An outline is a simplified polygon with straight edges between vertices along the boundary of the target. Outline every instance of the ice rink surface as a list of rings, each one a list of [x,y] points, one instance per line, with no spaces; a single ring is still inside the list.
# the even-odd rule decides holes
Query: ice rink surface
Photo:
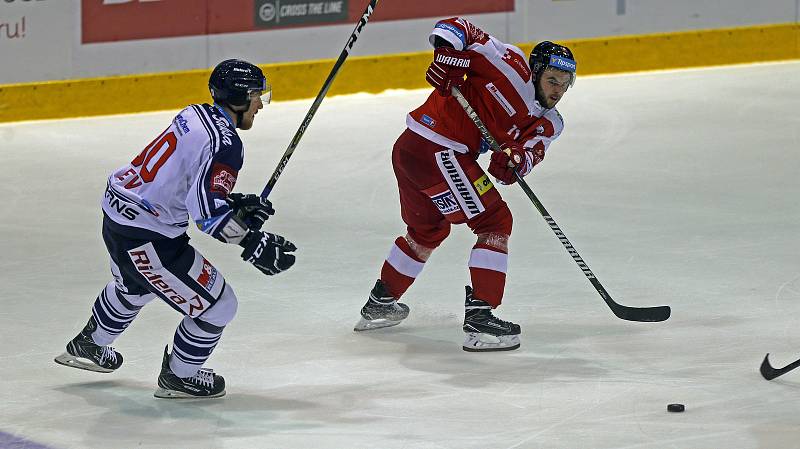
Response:
[[[404,115],[423,101],[428,91],[404,91],[326,98],[271,196],[277,212],[267,227],[298,243],[297,266],[280,276],[266,277],[238,258],[239,251],[191,230],[194,244],[221,270],[240,298],[239,312],[208,364],[228,380],[227,397],[209,402],[153,399],[163,346],[171,340],[180,315],[154,300],[115,344],[126,362],[115,374],[100,374],[58,366],[52,360],[86,322],[95,296],[111,277],[100,234],[100,201],[108,172],[127,162],[167,126],[175,112],[0,125],[0,162],[5,193],[0,221],[0,278],[3,288],[0,316],[0,449],[11,448],[383,448],[562,448],[673,449],[796,448],[800,443],[800,370],[768,383],[757,372],[765,352],[778,367],[800,356],[800,62],[602,77],[580,78],[558,106],[566,121],[565,131],[527,181],[615,300],[630,306],[671,305],[673,316],[664,323],[630,323],[614,317],[518,186],[498,186],[515,216],[505,300],[497,315],[522,324],[522,347],[514,352],[478,354],[462,352],[463,286],[470,281],[466,264],[475,237],[461,225],[435,253],[404,299],[412,308],[410,317],[399,327],[357,334],[351,330],[394,238],[404,232],[389,158],[392,144],[404,127]],[[242,133],[247,159],[236,190],[259,193],[311,104],[307,101],[274,103],[259,113],[254,130]],[[667,403],[686,403],[684,414],[667,413]]]

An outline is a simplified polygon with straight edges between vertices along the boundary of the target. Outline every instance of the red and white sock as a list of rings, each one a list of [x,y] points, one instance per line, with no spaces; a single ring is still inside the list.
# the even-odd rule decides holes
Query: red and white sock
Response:
[[[507,267],[508,256],[506,252],[499,251],[496,247],[480,244],[476,244],[472,250],[468,264],[472,283],[474,297],[486,301],[494,308],[500,305],[503,296]]]
[[[423,269],[425,261],[414,252],[405,237],[398,237],[395,241],[382,267],[380,278],[384,284],[389,293],[396,298],[400,298],[411,285]]]

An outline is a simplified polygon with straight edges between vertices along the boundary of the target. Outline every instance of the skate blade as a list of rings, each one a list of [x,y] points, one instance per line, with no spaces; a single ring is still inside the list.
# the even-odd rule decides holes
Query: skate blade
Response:
[[[466,334],[466,338],[462,346],[463,351],[474,352],[511,351],[520,347],[520,342],[519,335],[512,335],[494,336],[489,334],[472,332]]]
[[[79,358],[66,352],[54,358],[54,361],[59,364],[66,366],[90,371],[104,373],[109,373],[114,371],[114,370],[102,367],[87,359]]]
[[[358,323],[354,326],[354,331],[358,332],[378,329],[388,327],[394,326],[400,324],[403,320],[398,320],[396,321],[384,319],[372,320],[368,320],[362,317]]]
[[[159,387],[154,393],[154,397],[158,398],[167,399],[211,399],[220,397],[225,396],[226,392],[224,390],[218,394],[206,396],[197,396],[186,393],[173,390],[166,389]]]

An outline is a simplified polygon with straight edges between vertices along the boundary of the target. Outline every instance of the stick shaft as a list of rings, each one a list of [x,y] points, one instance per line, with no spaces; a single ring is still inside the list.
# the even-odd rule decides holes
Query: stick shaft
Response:
[[[671,312],[669,306],[661,306],[649,308],[635,308],[621,305],[615,302],[596,277],[560,228],[523,178],[515,171],[517,182],[543,217],[548,225],[587,278],[616,316],[622,319],[634,321],[662,321],[667,319]],[[493,151],[503,151],[480,118],[457,87],[453,87],[451,93],[456,99],[481,132],[482,136],[491,147]]]
[[[261,193],[261,197],[268,197],[285,168],[316,112],[331,86],[334,80],[348,56],[352,48],[376,7],[379,0],[370,0],[365,10],[337,60],[306,115],[275,170]]]

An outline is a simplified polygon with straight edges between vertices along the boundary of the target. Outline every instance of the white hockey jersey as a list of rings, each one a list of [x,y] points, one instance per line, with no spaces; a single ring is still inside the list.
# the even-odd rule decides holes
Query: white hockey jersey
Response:
[[[169,238],[178,237],[186,231],[189,220],[193,220],[201,230],[219,239],[218,233],[230,217],[231,211],[225,199],[234,187],[243,162],[243,146],[235,128],[222,110],[215,106],[206,104],[195,104],[187,107],[175,117],[169,127],[148,145],[128,164],[113,172],[109,178],[102,205],[104,213],[115,223],[154,232]]]

